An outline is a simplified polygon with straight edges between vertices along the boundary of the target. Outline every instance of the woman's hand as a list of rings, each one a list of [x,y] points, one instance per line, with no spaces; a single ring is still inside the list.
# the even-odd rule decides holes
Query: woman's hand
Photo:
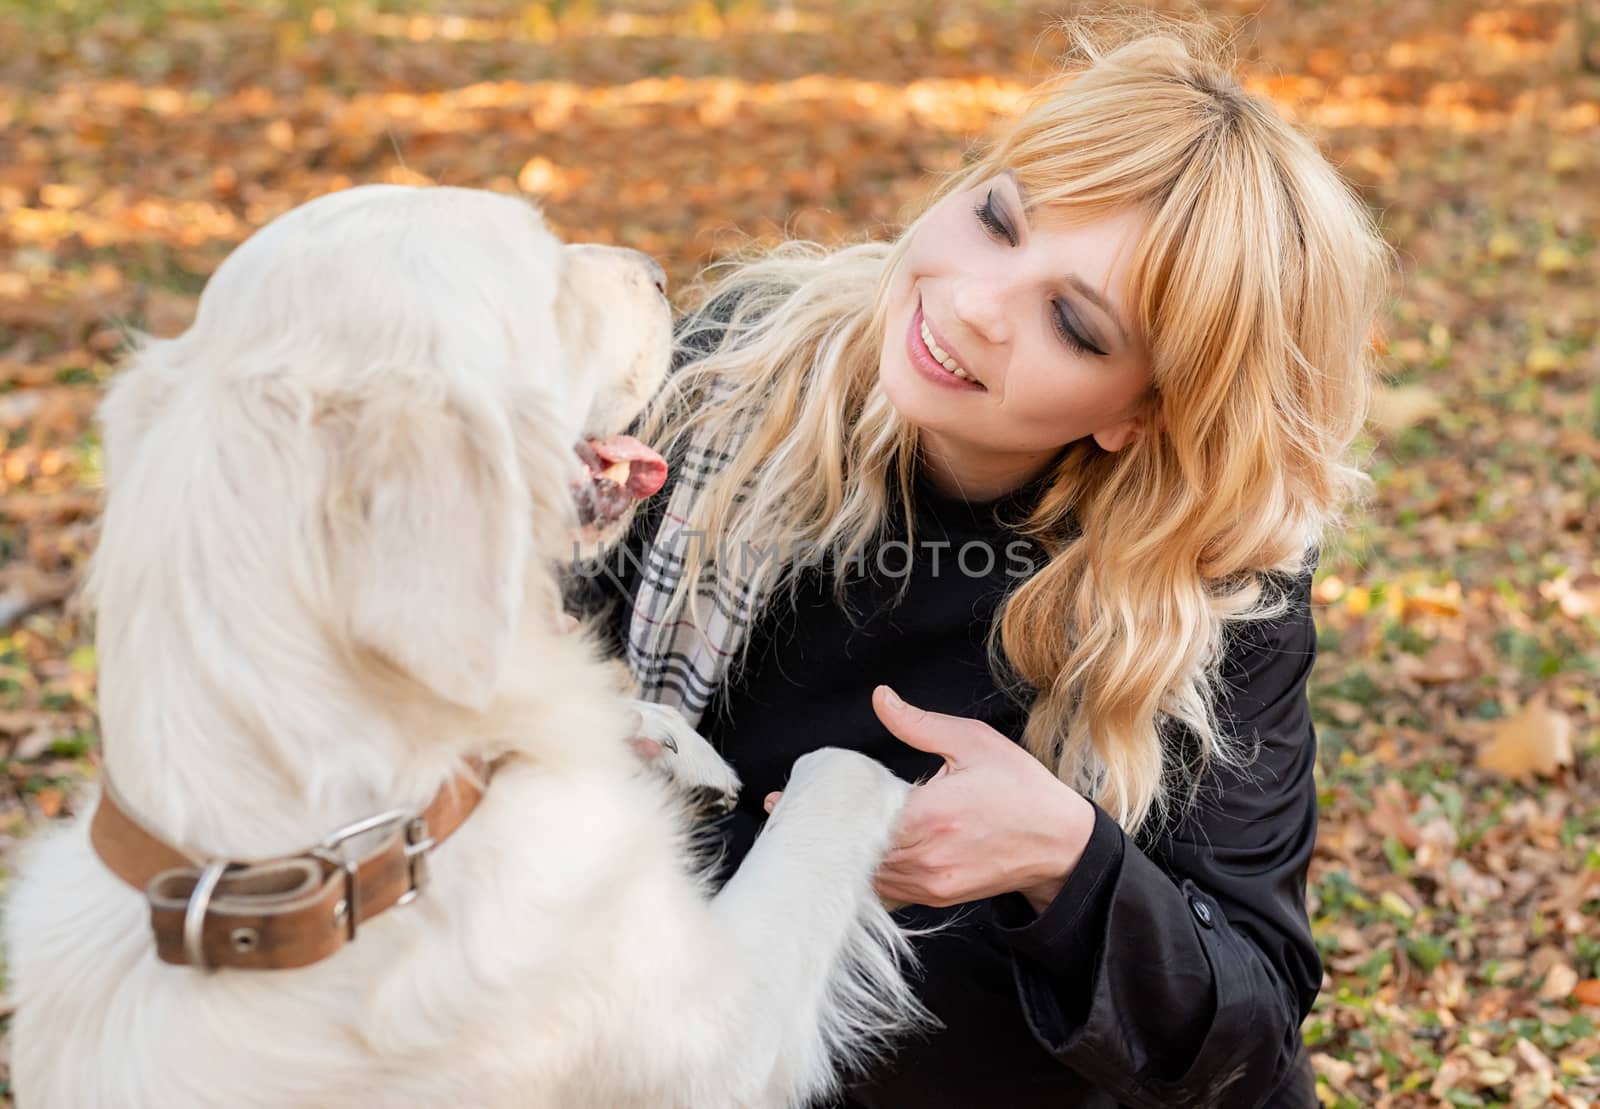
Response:
[[[885,685],[873,693],[873,707],[887,730],[915,748],[944,756],[945,764],[932,779],[912,789],[900,816],[892,846],[876,876],[876,891],[886,900],[946,907],[1017,890],[1040,912],[1053,900],[1081,857],[1094,825],[1094,810],[1087,800],[1063,783],[1020,746],[980,721],[927,711],[904,703]],[[766,798],[769,812],[778,794]]]

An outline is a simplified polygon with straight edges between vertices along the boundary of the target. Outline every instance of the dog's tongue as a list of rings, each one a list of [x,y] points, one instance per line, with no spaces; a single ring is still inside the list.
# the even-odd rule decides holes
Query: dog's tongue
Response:
[[[667,463],[658,453],[632,436],[620,435],[605,438],[588,440],[587,445],[599,459],[602,471],[620,462],[628,465],[627,480],[622,483],[630,495],[636,498],[648,497],[658,491],[666,481],[668,470]]]

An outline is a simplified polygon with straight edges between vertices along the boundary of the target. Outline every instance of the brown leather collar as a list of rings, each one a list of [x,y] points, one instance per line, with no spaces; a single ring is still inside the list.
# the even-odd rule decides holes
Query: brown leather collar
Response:
[[[428,853],[452,834],[477,807],[492,767],[473,762],[440,790],[420,813],[393,810],[347,825],[301,854],[251,862],[214,859],[202,863],[166,842],[132,816],[107,778],[89,830],[93,848],[111,872],[147,896],[159,959],[166,963],[211,968],[287,969],[313,964],[335,953],[356,936],[358,926],[392,906],[409,902],[426,886]],[[340,845],[364,833],[382,834],[375,846],[359,857],[346,857]]]

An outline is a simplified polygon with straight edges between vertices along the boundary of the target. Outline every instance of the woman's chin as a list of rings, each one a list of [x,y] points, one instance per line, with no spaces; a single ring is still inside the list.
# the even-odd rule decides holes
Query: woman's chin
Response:
[[[903,359],[884,358],[880,362],[878,380],[885,397],[902,419],[919,428],[936,430],[954,416],[949,405],[941,404],[935,389],[920,380],[914,368]]]

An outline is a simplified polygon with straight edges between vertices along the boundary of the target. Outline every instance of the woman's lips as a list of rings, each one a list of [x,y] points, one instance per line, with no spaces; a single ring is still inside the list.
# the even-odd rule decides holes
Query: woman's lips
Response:
[[[923,341],[921,331],[924,318],[920,301],[910,321],[906,337],[908,355],[914,367],[932,383],[956,390],[986,392],[986,387],[975,379],[962,379],[949,372],[933,356]],[[948,353],[949,348],[943,346],[936,333],[935,338]]]

